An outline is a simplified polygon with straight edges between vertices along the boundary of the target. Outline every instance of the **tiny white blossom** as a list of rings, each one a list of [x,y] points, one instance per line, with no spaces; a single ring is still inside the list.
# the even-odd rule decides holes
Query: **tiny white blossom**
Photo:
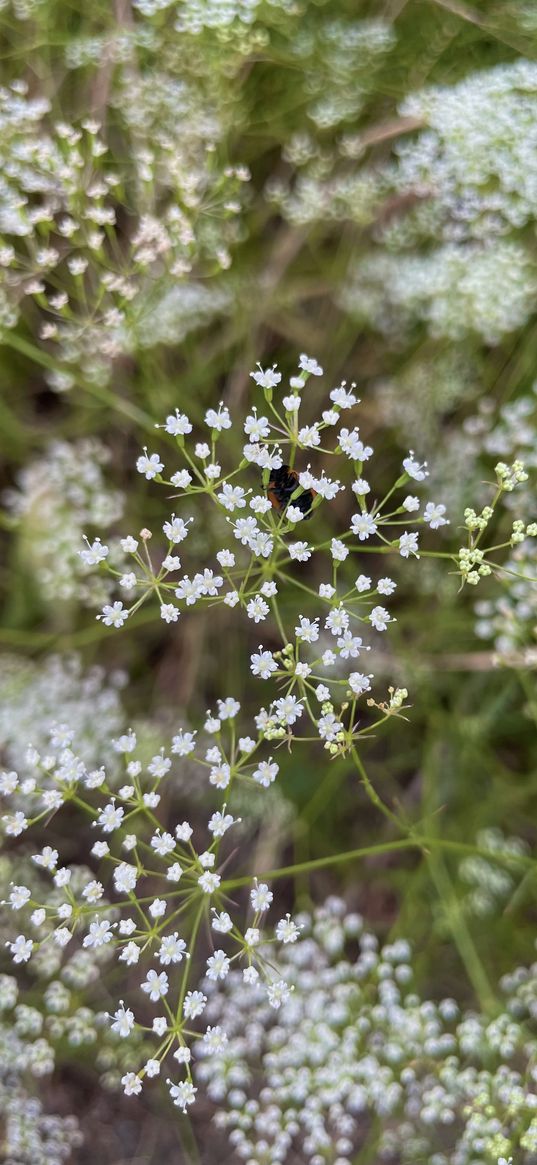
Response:
[[[163,972],[158,973],[155,969],[150,969],[147,973],[146,979],[141,985],[142,990],[147,994],[152,1002],[156,1002],[161,998],[167,994],[169,987],[169,982],[167,974]]]
[[[125,1008],[123,1001],[120,1001],[120,1006],[114,1014],[111,1026],[111,1030],[115,1032],[122,1038],[128,1037],[134,1026],[134,1013],[129,1008]]]
[[[418,549],[418,534],[415,532],[405,532],[400,537],[398,542],[399,554],[404,558],[408,558],[411,554],[418,558],[419,558]]]
[[[445,505],[428,502],[424,511],[424,519],[426,523],[428,523],[431,529],[437,529],[444,525],[448,524],[448,520],[443,516],[446,512],[446,507]]]
[[[87,550],[80,550],[78,553],[83,563],[88,566],[93,566],[98,564],[106,559],[109,553],[109,547],[101,543],[100,539],[96,538],[94,542],[90,545],[89,541],[86,538]]]
[[[128,1072],[120,1079],[123,1086],[125,1095],[129,1096],[132,1095],[136,1095],[140,1093],[142,1089],[142,1083],[140,1077],[133,1072]]]
[[[279,921],[275,929],[275,934],[277,939],[285,944],[291,944],[296,942],[300,935],[300,929],[297,925],[291,918],[288,913],[285,918]]]
[[[255,782],[267,788],[275,779],[279,770],[278,764],[271,759],[268,761],[262,761],[255,770],[252,775]]]
[[[409,454],[403,461],[403,467],[408,476],[419,482],[423,481],[428,476],[427,461],[421,464],[415,459],[413,450],[409,450]]]
[[[420,506],[420,502],[419,498],[413,495],[407,495],[404,500],[402,504],[402,508],[410,513],[419,511]]]
[[[343,562],[348,556],[349,550],[340,539],[333,538],[331,541],[331,554],[334,561]]]
[[[183,1011],[185,1018],[189,1019],[196,1018],[203,1012],[207,1003],[207,997],[199,990],[187,991],[183,1005]]]
[[[263,912],[267,910],[272,902],[273,898],[273,894],[266,883],[256,883],[250,893],[251,904],[256,912]]]
[[[117,628],[121,627],[128,617],[129,611],[125,609],[121,601],[116,600],[112,605],[106,603],[102,609],[102,613],[96,616],[97,620],[101,620],[105,626],[113,626]]]
[[[378,631],[385,631],[389,622],[393,621],[387,610],[381,606],[375,606],[370,613],[369,620],[374,628]]]
[[[30,959],[34,945],[32,939],[28,939],[23,935],[19,935],[15,940],[6,942],[6,947],[10,950],[14,964],[18,964],[26,962]]]
[[[265,600],[259,595],[257,595],[247,603],[246,610],[248,617],[253,620],[256,624],[263,620],[267,617],[270,608]]]
[[[159,457],[156,453],[148,455],[147,450],[144,446],[144,454],[137,459],[136,466],[139,473],[144,475],[147,480],[151,480],[161,473],[164,468],[164,463],[161,462]]]
[[[289,999],[292,988],[282,978],[270,984],[267,989],[267,995],[270,1006],[277,1010]]]
[[[175,1084],[168,1080],[170,1095],[174,1105],[179,1106],[184,1114],[188,1106],[194,1102],[197,1088],[188,1080]]]
[[[317,376],[323,375],[323,370],[322,368],[315,359],[311,358],[304,354],[301,354],[299,361],[299,365],[300,369],[312,375]]]
[[[230,961],[223,950],[216,950],[213,955],[207,959],[207,978],[215,981],[225,979],[230,969]]]
[[[175,415],[170,415],[166,418],[166,422],[164,426],[166,432],[174,436],[183,436],[192,432],[192,425],[188,417],[184,414],[180,414],[176,408]]]
[[[377,531],[377,525],[371,515],[366,513],[352,515],[351,524],[351,529],[353,533],[357,535],[360,541],[366,540]]]

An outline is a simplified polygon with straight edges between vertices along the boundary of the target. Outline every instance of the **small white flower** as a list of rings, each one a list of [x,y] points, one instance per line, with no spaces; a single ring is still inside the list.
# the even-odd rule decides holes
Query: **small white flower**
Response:
[[[255,967],[251,966],[243,969],[243,981],[249,985],[252,985],[256,983],[259,978],[259,974]]]
[[[394,580],[388,577],[385,577],[378,580],[377,587],[378,594],[389,596],[395,591],[397,585]]]
[[[315,424],[301,428],[298,433],[298,440],[301,446],[308,448],[314,448],[320,445],[320,435],[318,426],[315,422]]]
[[[447,510],[445,505],[428,502],[424,511],[424,519],[426,523],[428,523],[431,529],[437,529],[446,524],[449,524],[447,519],[443,516]]]
[[[190,1063],[191,1059],[191,1054],[190,1049],[183,1045],[178,1048],[173,1054],[173,1056],[179,1063],[186,1064]]]
[[[79,551],[78,553],[83,563],[88,566],[94,566],[105,560],[109,553],[109,547],[101,543],[98,537],[92,544],[86,539],[87,549]]]
[[[128,591],[132,590],[136,587],[137,579],[135,572],[128,572],[120,577],[119,582],[119,586]]]
[[[228,1040],[227,1036],[223,1029],[219,1026],[209,1027],[204,1034],[202,1042],[204,1050],[210,1055],[221,1053],[226,1045]]]
[[[181,518],[173,514],[170,520],[165,522],[162,528],[164,533],[170,542],[174,544],[178,544],[187,538],[189,532],[188,527],[188,523]]]
[[[235,822],[235,818],[230,814],[226,814],[225,812],[217,811],[209,818],[208,828],[214,837],[222,837]]]
[[[371,515],[367,513],[353,515],[351,522],[351,529],[353,533],[357,535],[360,541],[366,540],[377,531],[377,525]]]
[[[182,490],[187,490],[192,481],[192,475],[185,469],[174,473],[170,479],[173,486]]]
[[[152,918],[157,919],[162,917],[165,913],[167,908],[167,904],[165,900],[156,898],[149,906],[148,911]]]
[[[411,449],[408,456],[403,461],[403,467],[408,476],[419,482],[423,481],[428,475],[427,462],[420,464],[415,460],[413,451]]]
[[[375,606],[370,613],[369,620],[374,628],[378,631],[382,631],[386,630],[389,622],[393,621],[387,610],[381,606]]]
[[[190,1081],[185,1081],[175,1084],[168,1080],[170,1095],[174,1104],[179,1107],[186,1114],[187,1107],[193,1103],[196,1095],[197,1089]]]
[[[58,857],[58,851],[50,846],[45,846],[40,854],[34,855],[32,859],[36,865],[50,871],[54,871],[57,865]]]
[[[186,943],[183,939],[179,938],[178,933],[174,932],[173,934],[168,934],[162,938],[161,945],[157,956],[161,965],[168,965],[171,963],[175,964],[181,962],[186,952]]]
[[[125,1095],[129,1096],[132,1095],[136,1095],[140,1093],[142,1089],[142,1083],[139,1076],[133,1072],[128,1072],[120,1079],[123,1086]]]
[[[348,556],[349,550],[340,539],[333,538],[331,541],[331,555],[335,562],[343,562]]]
[[[31,897],[31,891],[25,886],[18,886],[14,885],[10,891],[9,898],[9,902],[13,910],[18,910],[25,906]]]
[[[270,1006],[277,1010],[289,999],[292,988],[282,978],[269,985],[267,989],[267,995]]]
[[[250,442],[258,442],[262,439],[267,439],[270,435],[270,424],[265,416],[258,417],[256,408],[254,408],[251,415],[248,416],[244,424],[244,432],[248,437]]]
[[[195,738],[196,733],[187,732],[181,729],[172,739],[171,753],[181,756],[185,756],[194,751],[196,743]]]
[[[27,939],[24,935],[20,935],[13,941],[7,941],[5,945],[11,952],[14,963],[18,964],[26,962],[30,959],[34,945],[32,939]]]
[[[144,454],[137,459],[136,466],[139,473],[144,475],[147,480],[151,480],[161,473],[164,468],[164,463],[161,462],[159,457],[156,453],[148,455],[146,446],[144,448]]]
[[[247,603],[246,610],[248,617],[253,620],[256,624],[266,619],[270,609],[267,603],[260,595],[257,595]]]
[[[338,436],[339,446],[342,452],[352,461],[361,463],[369,459],[373,454],[373,449],[369,446],[364,446],[360,438],[358,429],[349,430],[348,428],[342,428]]]
[[[301,354],[299,361],[299,366],[301,370],[315,376],[319,376],[323,375],[323,370],[322,368],[315,359],[311,358],[304,354]]]
[[[198,884],[205,893],[210,894],[214,892],[219,886],[222,878],[217,874],[210,871],[205,871],[198,879]]]
[[[308,561],[311,556],[312,552],[307,543],[303,541],[300,541],[295,543],[289,544],[288,548],[290,559],[297,561],[304,562]]]
[[[356,695],[361,695],[365,692],[371,690],[370,679],[373,677],[357,672],[352,672],[349,676],[349,685],[352,691]]]
[[[97,819],[97,822],[105,833],[113,832],[121,826],[124,815],[124,808],[116,806],[114,802],[109,802],[102,810]]]
[[[276,926],[275,933],[277,939],[285,944],[295,943],[300,936],[300,929],[297,925],[291,918],[288,913],[285,918],[280,920]]]
[[[180,614],[180,609],[170,602],[165,604],[161,604],[160,609],[160,618],[167,623],[177,622]]]
[[[415,532],[405,532],[400,537],[398,542],[399,554],[404,558],[408,558],[411,554],[418,558],[419,558],[418,549],[418,534]]]
[[[225,509],[230,512],[234,512],[237,509],[241,509],[246,506],[245,491],[240,485],[233,486],[228,483],[224,483],[221,492],[217,494],[217,498]]]
[[[275,365],[270,369],[263,370],[258,362],[258,371],[250,372],[250,376],[260,388],[271,389],[277,386],[281,380],[281,373],[278,372]]]
[[[119,956],[120,961],[124,962],[129,966],[137,964],[140,956],[140,950],[136,943],[132,941],[129,941],[122,950]]]
[[[141,985],[142,990],[147,994],[152,1002],[156,1002],[161,998],[167,994],[169,987],[169,982],[167,974],[163,972],[158,973],[155,969],[150,969],[147,973],[146,979]]]
[[[255,770],[252,775],[254,781],[266,788],[275,780],[279,770],[279,765],[270,758],[269,761],[262,761]]]
[[[88,948],[98,948],[110,942],[113,937],[113,925],[107,920],[101,920],[95,919],[90,925],[89,930],[83,941],[83,947]]]
[[[122,1038],[128,1037],[134,1026],[134,1013],[129,1008],[125,1008],[123,1001],[120,1001],[120,1005],[118,1009],[114,1014],[111,1026],[111,1030],[115,1032]]]
[[[208,409],[205,415],[205,422],[210,428],[219,432],[231,428],[232,423],[228,408],[220,402],[218,411],[212,408]]]
[[[183,1005],[183,1011],[185,1018],[189,1019],[196,1018],[203,1012],[207,1003],[207,997],[199,990],[187,991]]]
[[[250,893],[250,898],[252,906],[256,912],[263,912],[268,909],[273,900],[273,894],[266,883],[257,883],[257,880]]]
[[[230,967],[230,962],[224,951],[220,949],[214,952],[214,954],[207,959],[207,977],[213,981],[222,980],[227,977]]]
[[[280,723],[293,725],[303,712],[303,706],[293,695],[287,695],[276,700],[274,704],[276,714]]]
[[[215,911],[213,916],[212,923],[213,929],[220,933],[228,933],[232,930],[233,924],[229,913],[223,911],[219,913]]]
[[[127,537],[120,539],[120,545],[122,550],[126,553],[135,553],[138,547],[138,541],[134,537],[129,535]]]
[[[102,613],[96,616],[97,620],[101,620],[105,626],[113,626],[119,629],[126,620],[129,613],[128,609],[125,609],[121,601],[116,600],[112,605],[106,603],[102,609]]]
[[[295,634],[298,640],[308,643],[313,643],[317,641],[319,637],[319,627],[317,621],[313,621],[303,616],[299,616],[299,624],[295,628]]]
[[[418,497],[411,495],[407,495],[404,500],[402,504],[402,508],[408,512],[417,512],[420,507],[420,501]]]
[[[164,426],[166,432],[174,436],[184,436],[192,432],[192,425],[188,417],[184,414],[180,414],[176,408],[175,415],[170,415],[166,418],[166,422]]]

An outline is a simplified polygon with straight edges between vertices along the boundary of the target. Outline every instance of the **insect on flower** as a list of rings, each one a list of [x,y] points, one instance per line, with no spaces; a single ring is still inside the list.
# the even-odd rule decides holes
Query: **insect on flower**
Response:
[[[279,468],[272,471],[267,490],[267,495],[272,505],[278,512],[282,513],[289,503],[293,494],[299,487],[299,475],[297,471],[284,464]],[[317,496],[317,491],[312,488],[304,491],[293,500],[293,504],[304,516],[305,521],[312,516],[313,499]]]

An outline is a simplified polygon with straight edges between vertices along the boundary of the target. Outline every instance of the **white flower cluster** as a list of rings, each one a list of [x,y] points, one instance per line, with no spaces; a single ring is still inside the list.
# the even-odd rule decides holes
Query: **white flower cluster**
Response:
[[[64,602],[76,597],[89,606],[101,605],[109,589],[104,579],[100,581],[90,575],[75,549],[76,543],[89,528],[108,529],[123,515],[124,497],[106,483],[104,468],[110,463],[110,453],[99,439],[82,439],[71,443],[61,440],[53,441],[39,458],[30,462],[20,471],[15,488],[4,492],[3,500],[14,521],[19,539],[20,555],[41,599],[50,602]]]
[[[350,269],[348,282],[339,296],[341,305],[355,317],[367,322],[382,333],[400,331],[416,320],[423,320],[434,337],[460,341],[469,337],[481,337],[489,344],[497,344],[504,335],[523,326],[532,313],[537,285],[537,269],[529,252],[516,239],[497,238],[488,243],[475,242],[464,245],[449,242],[425,253],[390,254],[380,250]]]
[[[513,1154],[520,1165],[530,1165],[537,1150],[536,1042],[526,1025],[535,1015],[537,963],[504,979],[505,1007],[496,1017],[461,1012],[454,999],[423,1000],[414,989],[411,947],[403,938],[382,946],[357,915],[348,913],[343,902],[332,898],[320,909],[297,920],[303,927],[302,942],[284,953],[285,975],[294,992],[275,1015],[256,986],[245,988],[236,972],[231,973],[222,992],[215,996],[209,983],[207,1014],[213,1024],[224,1026],[229,1035],[225,1048],[214,1056],[203,1055],[195,1073],[219,1108],[214,1121],[226,1131],[237,1159],[265,1164],[299,1159],[315,1165],[351,1165],[358,1154],[382,1161],[398,1161],[410,1165],[423,1158],[433,1165],[471,1165]],[[359,941],[358,958],[350,953]]]
[[[479,831],[475,840],[481,852],[463,859],[459,866],[459,877],[469,886],[469,890],[462,900],[465,910],[471,915],[479,917],[489,917],[504,909],[519,883],[516,875],[520,873],[520,865],[516,860],[528,855],[528,845],[519,837],[505,837],[501,829],[489,828]],[[509,858],[513,858],[513,863],[510,869]],[[484,855],[490,852],[490,858]]]
[[[25,1075],[33,1070],[37,1062],[29,1050],[31,1046],[21,1033],[25,1022],[30,1023],[30,1017],[19,1011],[14,1024],[0,1020],[0,1106],[2,1113],[2,1132],[0,1146],[4,1160],[22,1165],[64,1165],[81,1141],[76,1118],[72,1116],[64,1117],[46,1112],[40,1100],[31,1095],[24,1082]],[[7,976],[0,976],[0,1012],[10,1007],[9,996],[16,998],[16,984]]]
[[[375,549],[398,560],[420,557],[419,531],[447,526],[446,506],[433,500],[422,505],[416,493],[429,474],[410,450],[393,485],[379,498],[366,475],[373,453],[352,418],[358,403],[354,387],[344,383],[331,390],[325,402],[303,391],[310,377],[316,384],[323,373],[316,360],[303,354],[286,390],[277,368],[259,369],[250,374],[265,398],[265,413],[254,407],[242,421],[245,438],[239,468],[230,463],[232,417],[224,404],[206,411],[204,428],[197,433],[189,416],[176,410],[161,426],[174,449],[172,468],[167,470],[160,454],[146,449],[136,462],[139,474],[177,492],[178,508],[164,522],[155,553],[150,530],[121,538],[121,550],[131,557],[132,568],[120,572],[110,564],[109,547],[98,539],[79,552],[83,562],[115,577],[122,595],[134,597],[130,607],[121,599],[105,604],[99,617],[106,626],[122,627],[148,599],[158,598],[162,620],[175,625],[195,606],[235,608],[245,616],[246,628],[267,623],[281,641],[280,650],[247,647],[253,676],[278,685],[281,694],[259,710],[255,718],[258,739],[289,740],[308,721],[331,753],[351,751],[360,734],[356,721],[357,704],[371,689],[372,676],[361,661],[370,648],[369,638],[384,634],[393,620],[388,603],[398,584],[380,566],[375,579],[363,569],[356,575],[352,562]],[[205,520],[207,499],[214,505],[219,522],[214,559],[188,566],[189,545],[197,523]],[[407,692],[390,689],[388,700],[378,705],[381,720],[400,711]],[[286,629],[283,599],[299,591],[300,605]],[[269,760],[254,777],[261,785],[273,782],[278,766]],[[326,473],[327,460],[337,463],[346,482]],[[206,721],[205,730],[219,732],[222,714]],[[310,559],[320,581],[310,585]],[[223,789],[228,771],[213,778]],[[282,402],[277,406],[273,397],[281,384]],[[345,514],[343,490],[352,512]],[[312,405],[318,409],[318,419],[312,419]]]
[[[425,197],[433,197],[441,212],[444,236],[448,239],[487,238],[521,228],[537,217],[537,66],[534,61],[519,60],[473,73],[454,85],[430,88],[406,98],[400,107],[400,115],[417,119],[427,127],[411,141],[401,141],[396,148],[399,158],[395,183],[399,189],[416,191]]]
[[[0,184],[2,207],[0,214],[0,328],[13,329],[28,302],[35,334],[35,311],[39,317],[37,361],[45,366],[48,385],[57,392],[70,389],[78,377],[91,386],[101,386],[110,379],[113,362],[138,347],[166,341],[170,333],[153,332],[148,325],[161,302],[180,324],[183,335],[221,308],[221,297],[205,293],[202,285],[187,283],[181,297],[176,286],[198,264],[200,272],[229,267],[229,245],[236,239],[236,220],[241,208],[241,191],[249,176],[245,167],[215,167],[211,156],[221,131],[206,93],[175,86],[171,78],[140,78],[133,93],[133,72],[124,61],[110,105],[122,108],[128,172],[109,166],[109,147],[99,120],[88,118],[76,125],[55,121],[49,100],[29,97],[26,83],[21,80],[0,91]],[[118,225],[125,203],[125,186],[136,192],[136,213],[129,204],[129,236],[125,247],[124,225]],[[144,192],[150,184],[156,210],[151,209]],[[179,96],[184,117],[177,119]],[[172,306],[166,301],[175,286]],[[32,354],[32,346],[25,343],[25,354]],[[5,336],[17,348],[17,337]]]
[[[481,639],[493,641],[497,661],[506,666],[535,668],[537,664],[537,547],[534,542],[514,547],[510,557],[505,561],[504,570],[501,575],[502,591],[499,596],[482,599],[475,604],[476,623],[475,632]]]
[[[215,944],[201,971],[214,984],[225,980],[232,965],[241,964],[244,983],[261,982],[270,1006],[279,1009],[291,990],[276,968],[273,947],[296,943],[301,930],[288,914],[269,930],[265,920],[274,896],[267,883],[250,879],[248,924],[242,927],[228,913],[227,884],[223,876],[228,833],[238,822],[227,806],[233,776],[265,785],[273,779],[278,766],[267,761],[247,762],[255,743],[237,740],[233,721],[240,707],[235,700],[219,700],[218,716],[206,726],[219,742],[198,759],[220,795],[198,842],[199,829],[186,820],[160,825],[158,815],[163,789],[176,787],[184,758],[194,749],[193,734],[181,731],[146,764],[140,759],[135,732],[128,730],[103,748],[105,764],[89,769],[67,728],[52,727],[46,753],[28,747],[23,778],[13,769],[0,773],[0,795],[6,802],[1,824],[7,838],[27,840],[65,805],[81,816],[77,835],[89,845],[88,867],[62,863],[58,849],[47,843],[30,855],[29,867],[14,865],[4,904],[5,944],[15,966],[26,967],[52,980],[44,996],[52,1016],[41,1036],[43,1020],[39,1012],[21,1002],[17,1013],[33,1013],[32,1032],[40,1037],[31,1047],[31,1054],[41,1057],[35,1074],[52,1070],[54,1041],[67,1037],[70,1044],[95,1043],[103,1018],[90,1006],[73,1010],[67,986],[97,988],[105,963],[115,960],[120,976],[117,1003],[109,1018],[111,1032],[120,1040],[132,1036],[132,1055],[121,1079],[127,1096],[140,1092],[144,1078],[155,1077],[165,1066],[173,1102],[183,1109],[195,1100],[190,1064],[193,1043],[214,1054],[225,1046],[226,1031],[209,1026],[202,1032],[191,1026],[204,1012],[207,998],[194,976],[200,977],[200,934],[210,926]],[[118,757],[124,764],[124,783],[114,792],[106,770]],[[133,981],[139,986],[128,1004],[120,996],[130,994]],[[9,1008],[16,1000],[8,990]]]
[[[30,777],[32,770],[27,761],[28,740],[40,752],[47,754],[51,741],[56,748],[61,742],[66,748],[75,737],[80,755],[89,767],[97,767],[103,749],[111,737],[119,736],[126,723],[121,701],[121,692],[126,682],[126,676],[120,672],[107,676],[99,665],[84,671],[80,658],[75,655],[54,656],[34,662],[4,652],[0,657],[0,747],[4,764],[17,770],[21,777]]]

